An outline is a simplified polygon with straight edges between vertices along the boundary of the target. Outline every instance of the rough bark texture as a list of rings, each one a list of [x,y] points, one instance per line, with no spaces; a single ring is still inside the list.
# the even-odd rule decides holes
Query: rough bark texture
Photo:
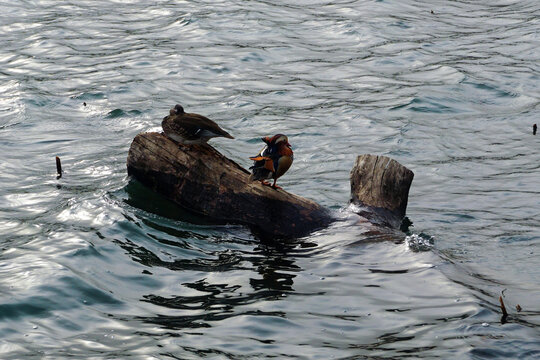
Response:
[[[143,133],[136,136],[130,148],[127,162],[128,174],[152,189],[192,212],[200,214],[222,222],[246,224],[262,234],[279,237],[299,237],[330,224],[334,220],[328,211],[313,201],[291,194],[283,190],[277,190],[248,180],[249,172],[208,145],[193,145],[189,148],[180,146],[162,134],[158,133]]]
[[[262,235],[278,237],[299,237],[329,225],[334,219],[329,211],[312,201],[289,193],[283,190],[276,190],[248,180],[249,172],[208,145],[193,145],[189,148],[180,146],[161,133],[143,133],[136,136],[131,145],[127,162],[128,174],[147,186],[193,213],[200,214],[221,222],[229,223],[246,224]],[[351,201],[353,210],[375,224],[398,228],[405,213],[409,188],[414,174],[409,170],[390,158],[373,155],[359,155],[351,174]]]
[[[396,161],[385,156],[369,155],[359,155],[351,172],[350,180],[351,184],[351,203],[354,204],[353,209],[358,214],[367,218],[372,222],[391,227],[399,228],[401,222],[405,215],[408,199],[409,190],[414,176],[413,172]]]

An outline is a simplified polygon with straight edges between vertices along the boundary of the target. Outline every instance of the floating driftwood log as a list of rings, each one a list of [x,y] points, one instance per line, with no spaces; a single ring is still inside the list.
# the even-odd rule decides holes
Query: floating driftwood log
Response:
[[[248,180],[249,172],[208,145],[193,145],[189,147],[182,147],[161,133],[143,133],[136,136],[131,145],[127,161],[128,174],[145,185],[190,211],[226,223],[245,224],[262,234],[280,237],[298,237],[327,226],[335,220],[330,211],[310,200],[279,189],[275,189]],[[362,155],[358,159],[351,173],[351,189],[353,208],[369,220],[387,226],[398,227],[405,213],[409,188],[413,177],[412,172],[393,160],[382,156]]]

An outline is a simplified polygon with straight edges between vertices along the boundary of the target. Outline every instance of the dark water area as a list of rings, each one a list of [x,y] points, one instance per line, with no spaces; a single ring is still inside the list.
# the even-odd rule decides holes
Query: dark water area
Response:
[[[540,154],[540,135],[532,135],[532,124],[540,122],[540,3],[536,1],[332,1],[271,2],[267,1],[20,1],[2,2],[0,20],[0,359],[94,359],[259,359],[263,358],[338,359],[465,358],[540,359]],[[160,121],[176,103],[215,120],[237,139],[213,139],[212,145],[246,168],[261,146],[260,136],[286,133],[295,151],[295,164],[279,182],[286,190],[322,203],[342,219],[328,228],[292,241],[261,241],[243,226],[214,224],[186,213],[127,177],[126,159],[131,140],[142,131],[160,131]],[[357,155],[367,153],[390,156],[415,172],[407,214],[413,223],[409,233],[374,231],[355,224],[355,216],[347,209],[350,170]],[[510,316],[502,323],[498,298],[502,293]],[[56,180],[55,155],[61,157],[65,175]]]

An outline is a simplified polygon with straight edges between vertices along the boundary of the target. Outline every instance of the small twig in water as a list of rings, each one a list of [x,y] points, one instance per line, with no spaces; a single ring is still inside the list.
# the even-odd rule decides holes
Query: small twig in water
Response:
[[[501,309],[503,315],[501,318],[501,322],[502,324],[506,323],[506,318],[507,320],[508,314],[502,296],[499,296],[499,300]]]
[[[62,176],[62,168],[60,159],[57,155],[56,157],[56,161],[57,175],[57,179],[60,179]]]
[[[501,310],[503,314],[503,316],[508,316],[508,315],[503,299],[501,295],[499,298],[499,299]]]

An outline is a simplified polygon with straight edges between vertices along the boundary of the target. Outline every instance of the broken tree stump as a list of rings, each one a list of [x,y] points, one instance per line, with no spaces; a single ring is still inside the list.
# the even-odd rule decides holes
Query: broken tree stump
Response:
[[[394,228],[399,228],[405,215],[408,201],[408,194],[414,176],[413,172],[396,161],[385,156],[369,155],[358,155],[350,175],[351,193],[350,203],[354,205],[352,208],[356,213],[366,218],[373,223]]]
[[[188,148],[180,146],[161,133],[143,133],[136,136],[131,145],[127,161],[128,174],[143,184],[191,212],[222,222],[248,225],[257,233],[277,237],[300,237],[327,226],[335,220],[330,211],[310,200],[287,192],[281,189],[277,190],[248,180],[249,172],[208,145],[193,145]],[[378,177],[370,177],[362,173],[361,167],[356,175],[351,175],[351,187],[354,181],[353,203],[365,207],[366,212],[375,211],[384,215],[379,217],[387,220],[383,225],[396,227],[397,217],[404,217],[409,187],[393,187],[386,185],[378,195],[371,191],[365,194],[361,189],[365,187],[374,188],[381,186],[373,183],[367,185],[366,181],[379,181]],[[386,182],[400,174],[397,170],[386,173],[380,178]],[[404,198],[406,202],[401,201],[397,211],[395,207],[396,199]],[[389,194],[394,190],[399,191],[403,194]],[[364,155],[366,161],[375,155]],[[374,219],[361,213],[366,219]],[[377,165],[373,169],[365,167],[369,171],[376,169]],[[377,196],[386,197],[377,200]],[[412,172],[395,162],[400,167]]]

